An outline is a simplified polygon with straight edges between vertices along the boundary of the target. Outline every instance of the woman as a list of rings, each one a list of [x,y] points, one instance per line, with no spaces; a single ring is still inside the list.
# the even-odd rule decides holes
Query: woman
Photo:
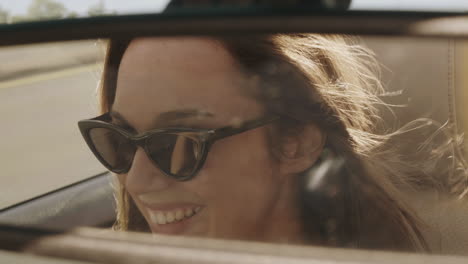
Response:
[[[376,64],[366,50],[338,36],[300,34],[231,38],[145,38],[130,40],[112,40],[109,46],[101,92],[101,104],[103,115],[94,120],[80,121],[80,128],[87,142],[100,161],[118,176],[118,227],[122,230],[142,230],[161,233],[221,238],[399,250],[427,250],[417,217],[404,204],[393,180],[397,175],[379,165],[386,155],[374,153],[385,141],[385,137],[373,134],[378,128],[376,104],[380,102],[376,95],[383,89],[375,73]]]

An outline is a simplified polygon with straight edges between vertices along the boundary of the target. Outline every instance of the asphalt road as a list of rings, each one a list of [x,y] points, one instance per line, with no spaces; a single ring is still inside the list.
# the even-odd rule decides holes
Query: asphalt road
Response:
[[[77,126],[78,120],[95,116],[97,112],[97,100],[96,89],[99,78],[99,68],[95,65],[89,65],[54,72],[36,75],[8,82],[0,82],[0,164],[1,168],[0,181],[0,209],[13,204],[39,195],[104,171],[103,167],[96,161],[82,139]]]

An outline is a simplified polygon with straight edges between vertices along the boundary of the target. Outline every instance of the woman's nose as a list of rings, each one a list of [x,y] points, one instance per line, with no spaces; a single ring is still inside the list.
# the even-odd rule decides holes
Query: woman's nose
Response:
[[[150,160],[148,156],[142,148],[138,148],[135,154],[132,165],[128,173],[125,180],[125,186],[128,191],[142,193],[142,192],[162,190],[166,188],[176,181],[167,176]]]

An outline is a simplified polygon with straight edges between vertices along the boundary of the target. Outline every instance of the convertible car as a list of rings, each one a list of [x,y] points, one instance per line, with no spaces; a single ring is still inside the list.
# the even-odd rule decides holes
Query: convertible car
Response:
[[[424,168],[428,176],[432,168],[450,168],[455,159],[464,161],[464,135],[468,125],[466,102],[468,98],[468,16],[468,5],[461,1],[439,6],[425,6],[421,3],[395,10],[395,6],[388,6],[346,1],[174,1],[149,7],[138,14],[125,14],[112,10],[92,16],[49,18],[39,17],[15,22],[13,16],[0,26],[0,107],[1,137],[0,141],[2,162],[0,201],[0,263],[275,263],[466,263],[468,254],[468,178],[461,176],[464,164],[427,180],[409,179],[411,188],[403,190],[406,202],[424,223],[423,234],[430,254],[251,242],[114,231],[117,206],[115,200],[117,178],[96,160],[82,138],[76,124],[79,120],[98,115],[99,109],[96,88],[100,83],[108,40],[152,36],[177,36],[196,35],[241,38],[245,35],[283,33],[345,34],[354,36],[358,42],[372,51],[382,69],[379,77],[385,89],[381,97],[385,103],[380,117],[387,126],[386,131],[404,131],[405,137],[396,137],[394,144],[402,145],[398,154],[408,160],[417,159],[422,152],[437,154],[435,142],[457,143],[448,158]],[[418,124],[409,126],[416,119],[435,128],[428,134],[419,133]]]

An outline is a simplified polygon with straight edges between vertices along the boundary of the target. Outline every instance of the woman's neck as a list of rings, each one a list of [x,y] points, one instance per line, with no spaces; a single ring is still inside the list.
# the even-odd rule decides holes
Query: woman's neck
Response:
[[[278,193],[277,201],[271,212],[270,221],[266,224],[264,236],[262,240],[267,242],[280,243],[303,244],[305,243],[306,239],[303,220],[301,216],[300,202],[298,197],[299,187],[296,175],[288,175],[287,179],[282,183],[282,187]]]

